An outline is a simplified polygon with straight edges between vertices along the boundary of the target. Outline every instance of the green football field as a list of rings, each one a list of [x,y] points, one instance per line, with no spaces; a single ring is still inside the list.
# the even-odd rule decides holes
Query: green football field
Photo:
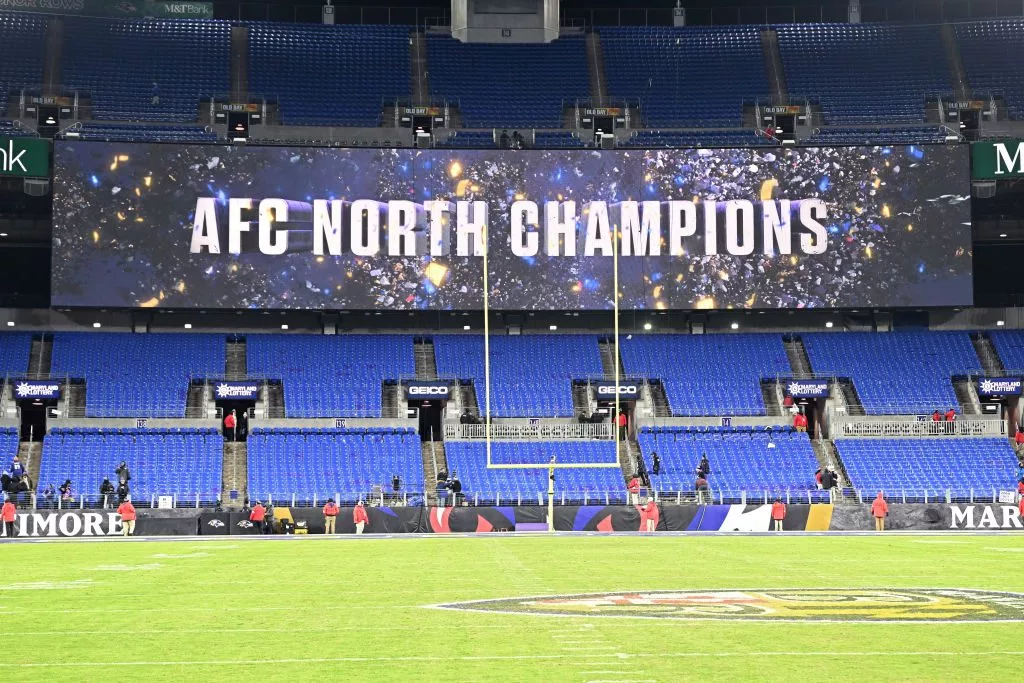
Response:
[[[38,542],[0,545],[0,610],[5,680],[276,681],[501,681],[860,680],[972,681],[1019,680],[1024,654],[1024,621],[977,621],[1007,615],[986,605],[930,606],[932,622],[918,623],[926,610],[915,603],[888,606],[828,603],[858,589],[978,589],[1024,593],[1024,534],[980,536],[597,537],[583,536],[250,539],[162,542]],[[785,620],[749,620],[740,606],[725,605],[727,620],[686,618],[693,615],[714,616],[714,608],[681,608],[675,601],[638,607],[646,619],[620,615],[620,605],[556,604],[542,609],[568,610],[572,616],[521,613],[520,600],[501,604],[505,612],[439,609],[430,605],[478,600],[585,593],[819,588]],[[799,621],[802,609],[816,621]]]

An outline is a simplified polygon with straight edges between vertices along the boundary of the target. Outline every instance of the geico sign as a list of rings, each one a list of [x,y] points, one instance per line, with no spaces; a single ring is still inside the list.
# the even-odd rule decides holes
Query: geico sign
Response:
[[[410,386],[408,391],[410,396],[417,395],[442,395],[447,396],[450,388],[442,386]]]
[[[16,537],[64,537],[87,536],[105,536],[121,534],[121,517],[115,512],[97,512],[41,513],[18,513],[16,524]],[[5,531],[0,537],[7,535]]]
[[[638,394],[638,387],[635,385],[622,385],[618,386],[618,392],[616,392],[616,388],[613,384],[608,386],[598,386],[597,391],[598,395],[614,395],[615,393],[624,394]]]

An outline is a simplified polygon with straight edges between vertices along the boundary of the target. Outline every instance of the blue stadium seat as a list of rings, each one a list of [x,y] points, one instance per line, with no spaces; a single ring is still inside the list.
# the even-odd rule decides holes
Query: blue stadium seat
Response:
[[[1003,364],[1005,370],[1011,373],[1019,373],[1024,372],[1024,330],[997,330],[988,333],[998,355]]]
[[[184,417],[190,379],[223,376],[225,367],[225,337],[218,335],[190,334],[56,333],[54,337],[51,375],[55,377],[65,376],[86,381],[86,415],[90,417]]]
[[[589,80],[584,36],[580,35],[565,36],[547,44],[499,44],[463,43],[449,36],[427,35],[427,56],[430,67],[430,83],[433,96],[459,104],[464,124],[467,128],[508,127],[525,127],[556,128],[561,127],[563,104],[589,97]]]
[[[340,502],[348,505],[367,498],[373,487],[380,486],[390,493],[392,476],[397,474],[402,480],[403,491],[414,495],[410,502],[418,502],[424,490],[420,437],[410,430],[372,429],[322,430],[297,429],[254,429],[248,440],[248,489],[252,500],[290,500],[293,494],[300,501],[310,501],[315,498],[320,502],[340,494]]]
[[[790,24],[777,26],[778,41],[790,99],[796,101],[806,99],[820,104],[826,121],[831,124],[914,123],[924,121],[926,99],[952,94],[951,78],[938,25],[862,24],[826,24]]]
[[[210,143],[219,141],[217,134],[198,125],[151,125],[100,123],[84,123],[75,131],[78,139],[90,141],[131,142],[203,143]]]
[[[5,470],[13,458],[18,453],[20,441],[19,432],[18,427],[0,427],[0,470]]]
[[[6,111],[9,95],[18,93],[22,88],[38,89],[43,82],[43,63],[48,17],[42,14],[5,12],[0,12],[0,43],[8,56],[0,61],[0,100],[3,104],[3,111]]]
[[[944,410],[959,406],[951,379],[955,375],[978,374],[981,370],[981,365],[967,332],[942,332],[918,330],[887,333],[856,332],[803,334],[802,338],[813,370],[818,374],[851,378],[867,414],[927,414],[936,409]]]
[[[32,335],[27,333],[0,333],[0,375],[9,376],[15,379],[25,374],[28,370],[31,349]]]
[[[220,497],[223,454],[223,440],[219,433],[199,429],[177,430],[127,430],[121,433],[113,429],[80,428],[63,430],[53,429],[45,438],[37,491],[42,491],[49,483],[56,487],[71,478],[75,495],[98,496],[99,487],[105,476],[116,482],[114,470],[123,459],[132,471],[131,494],[134,500],[148,503],[151,496],[175,495],[187,502],[193,502],[198,494],[201,503],[212,504]]]
[[[644,148],[688,148],[737,147],[766,146],[778,144],[768,137],[756,134],[754,130],[736,130],[690,131],[684,132],[638,131],[627,140],[621,143],[619,147]]]
[[[660,491],[693,491],[696,478],[696,468],[703,454],[707,454],[712,472],[708,480],[716,501],[719,494],[735,499],[744,490],[749,497],[790,493],[797,496],[816,489],[814,474],[819,467],[807,433],[798,433],[788,429],[771,431],[722,428],[707,432],[670,428],[659,431],[641,430],[639,442],[649,469],[652,456],[656,451],[662,461],[661,474],[652,477],[652,486]],[[776,447],[768,448],[769,439]]]
[[[62,58],[62,84],[66,89],[82,91],[92,96],[92,118],[104,120],[145,121],[196,121],[200,98],[227,94],[230,89],[230,25],[227,21],[168,19],[149,19],[139,20],[66,17]],[[153,103],[153,94],[159,94],[159,103]]]
[[[513,503],[521,498],[524,505],[546,500],[548,485],[548,468],[514,469],[500,469],[488,468],[484,443],[458,441],[447,441],[445,447],[449,473],[458,475],[463,486],[463,493],[470,501]],[[553,455],[561,463],[583,463],[602,464],[615,463],[617,458],[615,444],[609,441],[567,441],[563,442],[492,442],[492,462],[506,464],[547,464]],[[625,485],[621,469],[617,467],[571,468],[557,470],[555,478],[555,488],[559,503],[564,497],[566,502],[603,501],[622,503],[626,501]]]
[[[409,53],[410,26],[340,25],[329,26],[262,23],[249,23],[249,92],[279,100],[281,122],[291,125],[326,126],[378,126],[384,102],[408,100],[411,88],[411,71]]]
[[[286,414],[291,417],[381,416],[382,382],[415,376],[413,337],[397,335],[249,335],[247,339],[247,361],[249,375],[282,380]]]
[[[781,338],[777,335],[763,334],[714,334],[710,335],[634,335],[632,339],[620,339],[620,353],[626,375],[639,375],[662,381],[673,415],[704,416],[733,415],[764,415],[766,411],[760,387],[760,379],[789,375],[791,370]]]
[[[1024,119],[1024,66],[1019,58],[1024,46],[1024,20],[1018,19],[997,20],[954,24],[953,27],[968,81],[976,97],[987,99],[990,95],[1004,97],[1011,119]]]
[[[761,43],[761,26],[737,26],[733,27],[616,27],[602,28],[600,32],[609,95],[640,101],[642,117],[649,127],[736,127],[741,125],[744,103],[771,100]]]
[[[939,126],[908,126],[899,128],[891,127],[873,127],[869,128],[843,127],[829,127],[820,129],[804,140],[802,144],[839,145],[892,145],[931,144],[944,142],[949,131]]]
[[[492,336],[490,342],[491,364],[491,415],[498,417],[570,417],[574,415],[571,384],[573,379],[595,378],[603,375],[597,337],[585,335],[525,335],[521,336]],[[483,337],[474,335],[436,335],[434,341],[438,373],[442,376],[473,380],[481,413],[485,413],[484,348]]]
[[[905,494],[917,499],[927,493],[931,498],[948,490],[957,498],[970,498],[972,489],[976,496],[992,496],[994,492],[1015,489],[1016,455],[1005,438],[970,438],[938,437],[931,438],[879,439],[836,439],[835,445],[854,487],[867,499],[882,490],[891,499]]]

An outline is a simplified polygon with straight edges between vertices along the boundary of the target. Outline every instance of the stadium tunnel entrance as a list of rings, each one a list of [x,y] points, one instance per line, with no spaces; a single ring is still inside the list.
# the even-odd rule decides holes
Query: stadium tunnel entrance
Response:
[[[46,418],[49,410],[57,406],[58,399],[34,398],[17,400],[20,417],[20,441],[42,441],[46,431]]]
[[[217,400],[215,403],[221,414],[222,433],[225,441],[246,441],[249,430],[249,420],[253,416],[255,407],[255,400],[245,400],[233,399],[231,400]],[[229,418],[234,413],[234,423],[232,427]]]
[[[412,399],[409,403],[410,410],[417,411],[419,433],[422,442],[435,441],[441,441],[443,437],[442,422],[446,409],[447,401],[437,400],[426,400],[418,401]]]

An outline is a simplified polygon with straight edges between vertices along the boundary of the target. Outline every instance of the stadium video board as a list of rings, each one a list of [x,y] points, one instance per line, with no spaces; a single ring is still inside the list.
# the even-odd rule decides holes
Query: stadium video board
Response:
[[[399,310],[481,308],[485,262],[490,308],[510,310],[612,309],[615,273],[618,277],[620,309],[692,309],[939,306],[972,304],[972,274],[968,150],[965,146],[621,150],[445,150],[242,147],[62,141],[55,148],[52,302],[54,306]]]

